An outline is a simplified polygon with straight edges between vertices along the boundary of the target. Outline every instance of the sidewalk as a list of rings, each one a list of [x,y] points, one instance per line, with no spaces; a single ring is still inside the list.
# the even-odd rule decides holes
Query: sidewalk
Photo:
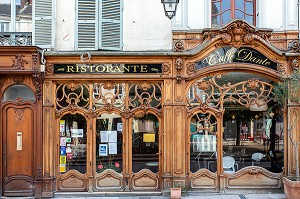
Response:
[[[194,195],[194,194],[190,196],[183,196],[180,198],[185,199],[285,199],[285,194],[283,193],[275,193],[255,194],[222,194],[202,193],[204,194]],[[65,199],[69,199],[73,198],[80,199],[168,199],[171,197],[163,196],[133,196],[131,195],[119,197],[93,197],[95,196],[87,197],[74,197],[74,195],[67,196],[66,194],[64,197],[56,197],[54,198]],[[3,199],[34,199],[31,197],[3,197]]]

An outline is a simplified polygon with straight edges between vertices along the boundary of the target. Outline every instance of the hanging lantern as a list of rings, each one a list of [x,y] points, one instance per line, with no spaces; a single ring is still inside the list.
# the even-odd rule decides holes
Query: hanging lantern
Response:
[[[249,107],[250,111],[267,111],[268,107],[268,106],[265,100],[261,99],[253,99],[250,101],[250,105]]]
[[[165,14],[169,19],[172,19],[176,14],[177,4],[178,6],[179,0],[161,0],[161,3],[163,3]]]

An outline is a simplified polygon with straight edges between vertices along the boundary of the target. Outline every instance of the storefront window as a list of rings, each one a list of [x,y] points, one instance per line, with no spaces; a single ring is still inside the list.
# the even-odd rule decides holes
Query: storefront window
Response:
[[[137,113],[133,119],[132,130],[132,168],[133,172],[137,172],[143,169],[148,169],[155,173],[158,172],[159,164],[159,125],[157,117],[152,114]]]
[[[99,116],[96,121],[96,165],[96,172],[101,173],[107,169],[111,169],[117,172],[122,172],[123,161],[122,156],[122,148],[123,126],[122,119],[119,115],[114,113],[110,114],[103,113]]]
[[[205,114],[201,113],[197,113],[191,118],[190,125],[190,171],[194,173],[200,169],[204,168],[209,170],[212,172],[216,172],[217,168],[217,123],[216,119],[212,114],[208,113]]]
[[[87,139],[86,135],[87,129],[87,124],[86,120],[82,115],[78,114],[67,114],[61,118],[60,123],[60,139],[59,143],[60,147],[59,162],[60,172],[63,173],[67,172],[71,170],[76,170],[82,173],[86,173],[86,169],[87,147]]]
[[[17,84],[17,85],[10,86],[5,92],[3,96],[3,101],[15,101],[18,97],[25,101],[35,101],[35,96],[33,92],[30,88],[26,86],[21,84]]]

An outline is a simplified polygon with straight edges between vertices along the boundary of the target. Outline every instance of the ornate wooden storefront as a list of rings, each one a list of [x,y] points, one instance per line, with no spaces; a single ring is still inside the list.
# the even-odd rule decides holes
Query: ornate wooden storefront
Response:
[[[292,156],[286,134],[287,118],[276,105],[276,97],[273,90],[274,85],[282,77],[290,74],[298,65],[298,57],[289,57],[288,41],[280,39],[281,35],[272,36],[272,30],[257,30],[243,21],[236,20],[219,30],[205,31],[199,35],[174,33],[174,52],[170,53],[159,52],[153,53],[134,54],[107,52],[70,53],[46,52],[47,63],[44,76],[43,92],[43,129],[44,133],[43,146],[43,196],[51,196],[56,192],[74,191],[93,192],[111,191],[116,192],[142,191],[167,192],[174,187],[178,187],[185,191],[231,192],[244,190],[251,191],[270,191],[282,188],[281,179],[282,175],[291,173],[294,163],[288,158]],[[240,133],[235,129],[234,140],[230,140],[232,134],[227,130],[231,128],[236,128],[248,126],[249,132]],[[227,162],[234,159],[233,167],[226,167]],[[239,149],[237,153],[230,151],[234,142],[234,149]],[[288,38],[298,38],[292,32]],[[247,145],[256,145],[254,149]],[[255,160],[256,154],[261,159]],[[266,125],[270,125],[266,131]]]
[[[0,100],[0,115],[1,121],[0,125],[1,161],[0,168],[1,184],[0,191],[2,196],[33,196],[40,197],[42,190],[42,131],[41,127],[42,115],[42,80],[40,70],[39,53],[39,49],[34,47],[0,47]]]

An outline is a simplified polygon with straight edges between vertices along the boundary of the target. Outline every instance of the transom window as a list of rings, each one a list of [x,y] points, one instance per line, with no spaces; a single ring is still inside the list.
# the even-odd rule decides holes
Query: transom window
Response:
[[[234,19],[242,19],[246,21],[251,25],[255,25],[255,16],[256,10],[255,3],[256,5],[256,0],[212,0],[212,27],[219,27],[223,26],[229,22]]]

